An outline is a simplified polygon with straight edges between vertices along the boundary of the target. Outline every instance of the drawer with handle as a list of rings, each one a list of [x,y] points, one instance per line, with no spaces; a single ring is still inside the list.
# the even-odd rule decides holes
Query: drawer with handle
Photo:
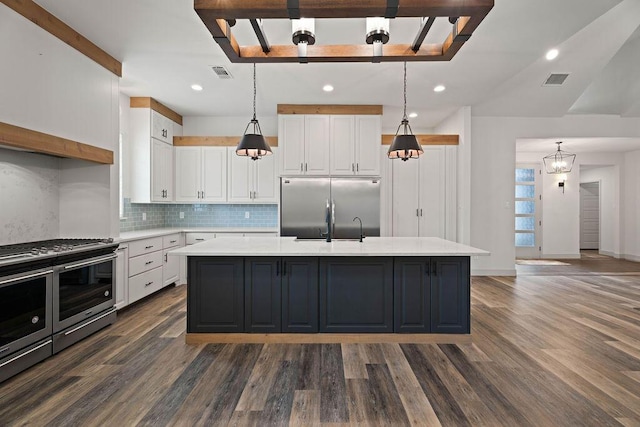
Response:
[[[163,287],[163,268],[156,268],[129,278],[129,287],[128,291],[129,303],[132,303],[150,294],[159,290]]]
[[[180,233],[178,233],[169,235],[163,237],[163,249],[165,249],[178,246],[180,245]]]
[[[158,251],[163,249],[163,237],[157,237],[153,238],[133,241],[129,243],[129,256],[133,257],[147,253]]]
[[[162,251],[157,251],[152,253],[151,253],[129,258],[129,278],[136,275],[163,265],[163,260]]]
[[[199,243],[215,238],[215,233],[211,232],[195,232],[193,233],[187,233],[186,236],[186,244],[189,245]]]

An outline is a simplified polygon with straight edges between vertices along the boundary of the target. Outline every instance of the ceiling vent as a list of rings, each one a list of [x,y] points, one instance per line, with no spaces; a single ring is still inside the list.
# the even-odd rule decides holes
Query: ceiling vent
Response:
[[[559,86],[563,84],[567,78],[568,78],[569,74],[551,74],[546,80],[543,85],[544,86]]]
[[[212,66],[212,69],[217,76],[221,79],[232,79],[233,77],[231,74],[225,67],[221,66]]]

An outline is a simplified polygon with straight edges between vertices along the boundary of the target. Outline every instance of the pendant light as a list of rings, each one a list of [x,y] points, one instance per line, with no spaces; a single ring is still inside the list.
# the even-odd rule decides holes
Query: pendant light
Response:
[[[551,154],[544,157],[543,160],[545,167],[546,172],[549,174],[560,174],[567,173],[571,172],[576,156],[575,154],[572,154],[565,151],[561,150],[560,146],[563,142],[556,142],[557,146],[557,151]]]
[[[266,155],[271,155],[272,151],[262,134],[260,126],[256,117],[256,65],[254,62],[253,67],[253,117],[245,129],[244,134],[236,149],[236,154],[240,156],[246,156],[251,157],[252,160],[257,160]],[[247,133],[250,126],[253,126],[253,133]]]
[[[394,139],[388,151],[388,158],[393,159],[399,159],[406,161],[410,158],[417,158],[424,153],[424,152],[412,131],[407,117],[406,108],[406,101],[407,97],[406,90],[407,83],[406,72],[406,62],[404,62],[404,109],[402,121],[398,128]],[[400,129],[403,128],[402,134],[400,134]]]

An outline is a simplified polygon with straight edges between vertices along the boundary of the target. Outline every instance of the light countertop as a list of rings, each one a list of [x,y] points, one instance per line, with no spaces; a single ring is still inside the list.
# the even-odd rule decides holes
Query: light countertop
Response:
[[[126,232],[122,232],[119,238],[115,238],[114,241],[121,243],[147,238],[163,236],[175,233],[186,232],[221,233],[278,233],[278,228],[242,227],[244,228],[214,227],[186,227],[182,228],[159,228]]]
[[[358,241],[337,241],[327,242],[323,240],[304,240],[298,241],[293,237],[238,237],[221,240],[215,239],[171,251],[169,255],[192,256],[487,256],[491,253],[480,249],[438,238],[384,237],[366,237],[362,243]]]

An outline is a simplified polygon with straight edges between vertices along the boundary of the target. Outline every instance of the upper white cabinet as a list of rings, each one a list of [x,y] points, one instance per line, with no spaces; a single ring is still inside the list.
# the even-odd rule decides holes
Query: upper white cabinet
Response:
[[[172,144],[174,135],[173,128],[173,124],[174,122],[170,119],[151,109],[151,136],[156,139],[163,141],[167,143]]]
[[[175,147],[176,167],[176,201],[187,202],[206,203],[223,202],[227,201],[227,147]]]
[[[455,220],[456,216],[454,211],[447,213],[446,206],[445,191],[455,191],[455,182],[450,183],[450,188],[446,187],[445,177],[446,167],[445,147],[423,147],[424,153],[418,160],[411,159],[405,162],[398,160],[390,160],[392,164],[392,235],[398,237],[435,237],[446,238],[445,231],[446,219]]]
[[[265,156],[258,160],[254,161],[246,157],[235,155],[235,147],[228,147],[228,201],[234,203],[278,203],[278,175],[277,170],[278,158],[278,148],[272,148],[273,155]]]
[[[174,125],[173,121],[148,108],[132,108],[130,117],[131,169],[131,201],[135,203],[164,202],[173,201],[173,185],[174,177],[173,148],[172,143],[174,131]]]
[[[342,115],[331,116],[331,175],[345,175],[380,176],[380,162],[379,151],[381,143],[381,117],[376,115],[358,115],[354,116]]]
[[[329,164],[330,156],[330,116],[326,115],[280,115],[278,138],[281,151],[281,175],[328,175],[330,168]]]
[[[279,142],[282,152],[281,175],[332,175],[347,176],[351,175],[380,176],[380,166],[379,149],[381,142],[381,117],[376,115],[279,115]]]

